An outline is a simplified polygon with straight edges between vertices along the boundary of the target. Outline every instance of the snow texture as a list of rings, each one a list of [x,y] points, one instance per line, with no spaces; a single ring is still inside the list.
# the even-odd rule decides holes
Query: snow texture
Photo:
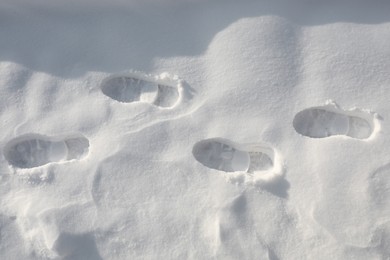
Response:
[[[252,0],[236,1],[203,0],[91,1],[2,0],[0,7],[0,259],[66,259],[70,260],[173,259],[322,259],[390,259],[390,15],[390,2],[377,0],[371,1]]]

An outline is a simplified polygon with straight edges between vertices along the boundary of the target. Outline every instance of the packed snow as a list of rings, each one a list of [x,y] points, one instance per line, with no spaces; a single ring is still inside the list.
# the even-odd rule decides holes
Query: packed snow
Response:
[[[308,0],[274,1],[263,0],[157,1],[51,1],[3,0],[0,7],[0,259],[75,259],[86,260],[113,259],[320,259],[390,259],[390,14],[390,1],[312,1]]]

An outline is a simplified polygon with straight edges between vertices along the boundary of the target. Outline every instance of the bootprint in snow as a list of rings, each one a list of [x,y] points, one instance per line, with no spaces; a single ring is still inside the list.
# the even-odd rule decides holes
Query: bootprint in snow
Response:
[[[283,175],[282,165],[279,161],[279,157],[274,150],[266,145],[258,144],[237,144],[227,139],[219,138],[213,138],[200,141],[195,144],[192,151],[194,158],[203,165],[209,168],[231,173],[235,172],[244,173],[251,176],[253,180],[257,181],[268,182],[277,179]]]
[[[353,111],[345,111],[339,108],[334,104],[329,104],[325,106],[309,108],[297,113],[293,121],[293,125],[296,131],[301,135],[313,138],[323,138],[338,135],[343,135],[358,139],[367,139],[374,133],[374,121],[372,116],[368,113],[360,111],[356,109]]]
[[[175,83],[171,84],[160,79],[138,73],[131,73],[133,74],[119,75],[115,75],[107,78],[102,82],[101,89],[105,95],[117,101],[125,103],[140,102],[146,102],[162,108],[173,108],[178,101],[180,94],[179,95],[178,87]]]
[[[50,137],[37,134],[30,134],[21,136],[10,141],[4,148],[4,154],[6,159],[10,165],[20,168],[31,168],[41,166],[53,162],[57,162],[83,158],[88,153],[89,147],[89,140],[85,137],[81,135],[71,137],[59,138]]]

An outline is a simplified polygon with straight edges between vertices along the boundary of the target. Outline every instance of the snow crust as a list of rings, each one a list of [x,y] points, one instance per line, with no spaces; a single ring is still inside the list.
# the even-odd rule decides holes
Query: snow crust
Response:
[[[0,7],[0,259],[330,259],[389,259],[390,255],[390,102],[390,4],[385,1],[223,1],[104,1],[49,1],[3,0]]]

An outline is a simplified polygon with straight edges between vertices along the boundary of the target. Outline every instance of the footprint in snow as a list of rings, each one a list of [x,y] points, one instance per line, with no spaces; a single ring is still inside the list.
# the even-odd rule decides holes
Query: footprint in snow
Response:
[[[297,113],[293,121],[293,125],[296,131],[301,135],[313,138],[323,138],[338,135],[343,135],[358,139],[368,139],[373,133],[375,128],[374,117],[369,113],[358,110],[345,111],[339,108],[334,104],[332,103],[325,106],[309,108]]]
[[[171,108],[175,106],[179,99],[180,95],[177,82],[174,81],[170,82],[162,77],[157,78],[139,73],[130,73],[132,74],[110,76],[104,80],[101,85],[101,91],[107,96],[117,101],[125,103],[140,102],[146,102],[162,108]]]
[[[29,134],[15,138],[8,142],[4,149],[4,154],[6,159],[10,165],[20,168],[31,168],[41,166],[53,162],[57,162],[83,158],[88,153],[89,147],[89,140],[85,137],[81,135],[69,137],[50,137],[37,134]]]
[[[225,172],[247,173],[243,176],[239,175],[235,177],[246,179],[243,181],[253,181],[258,184],[270,183],[283,177],[283,167],[279,157],[275,150],[267,145],[257,144],[238,144],[223,138],[212,138],[199,141],[194,146],[192,152],[195,159],[203,165],[209,168]]]

